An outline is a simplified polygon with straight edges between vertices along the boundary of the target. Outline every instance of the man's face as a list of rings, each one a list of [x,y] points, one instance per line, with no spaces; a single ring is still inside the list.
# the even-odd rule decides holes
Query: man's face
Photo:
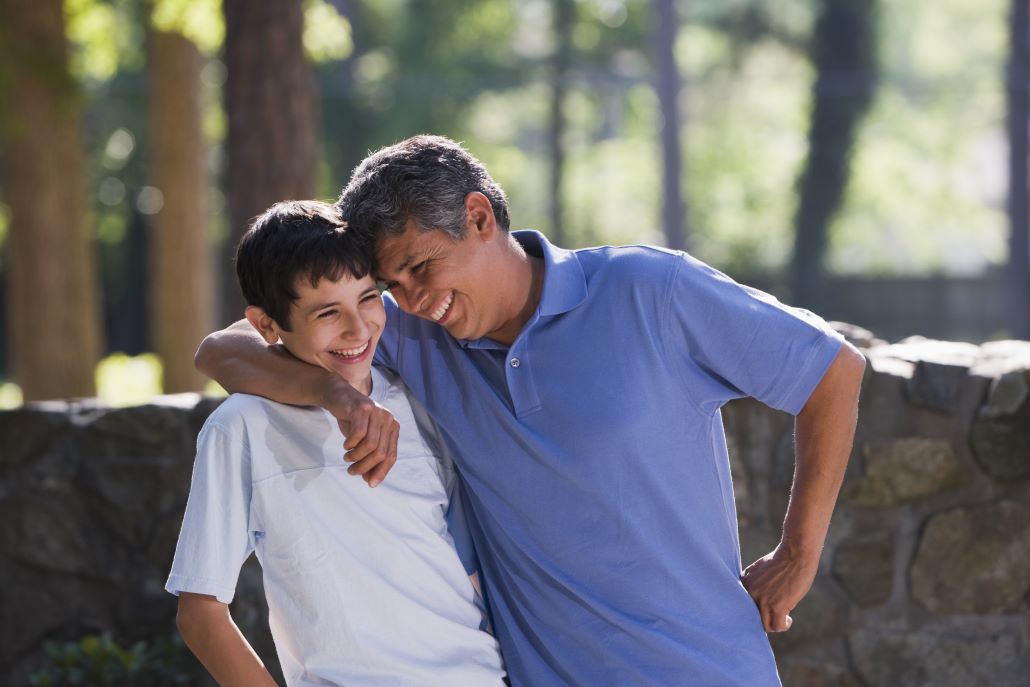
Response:
[[[339,280],[334,282],[324,278],[313,289],[308,279],[300,278],[294,288],[299,298],[291,305],[290,316],[291,331],[278,330],[278,334],[286,348],[296,357],[337,373],[358,389],[366,389],[374,352],[385,324],[386,315],[375,281],[370,275],[357,279],[345,273]]]
[[[442,230],[421,232],[413,220],[408,221],[405,233],[400,236],[381,239],[377,248],[379,275],[403,311],[442,324],[455,338],[472,339],[488,336],[504,327],[510,318],[503,304],[504,285],[493,280],[494,273],[491,267],[496,251],[475,229],[468,230],[463,240],[456,240]]]

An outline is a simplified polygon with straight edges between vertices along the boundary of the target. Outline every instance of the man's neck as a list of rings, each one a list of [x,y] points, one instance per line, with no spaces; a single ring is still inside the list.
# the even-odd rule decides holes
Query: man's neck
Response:
[[[510,249],[515,253],[511,292],[513,296],[511,306],[515,314],[504,327],[490,334],[489,338],[506,345],[511,345],[538,308],[542,296],[545,270],[545,263],[542,257],[528,254],[514,238],[510,237],[511,244]]]

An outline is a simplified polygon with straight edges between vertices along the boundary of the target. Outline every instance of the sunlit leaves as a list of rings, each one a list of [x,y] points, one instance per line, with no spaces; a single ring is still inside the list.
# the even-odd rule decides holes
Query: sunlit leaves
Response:
[[[348,58],[353,49],[350,23],[337,12],[336,8],[324,0],[308,0],[304,6],[304,21],[303,42],[305,51],[309,59],[316,63]]]
[[[181,34],[196,44],[201,51],[208,55],[216,55],[224,40],[225,30],[221,0],[154,0],[151,18],[152,26],[161,31]]]
[[[64,6],[67,35],[73,47],[71,58],[71,72],[79,78],[88,78],[98,81],[106,81],[114,75],[123,59],[123,45],[118,36],[125,36],[129,23],[118,4],[95,0],[65,0]]]

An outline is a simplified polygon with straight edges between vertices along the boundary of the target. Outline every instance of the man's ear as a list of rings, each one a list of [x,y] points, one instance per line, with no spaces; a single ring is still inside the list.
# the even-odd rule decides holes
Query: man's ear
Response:
[[[492,206],[488,198],[482,192],[474,191],[467,194],[465,198],[466,218],[466,235],[477,236],[482,239],[492,239],[498,230]]]
[[[245,316],[248,321],[268,344],[276,344],[279,340],[279,328],[273,319],[261,308],[257,306],[248,306],[245,311]]]

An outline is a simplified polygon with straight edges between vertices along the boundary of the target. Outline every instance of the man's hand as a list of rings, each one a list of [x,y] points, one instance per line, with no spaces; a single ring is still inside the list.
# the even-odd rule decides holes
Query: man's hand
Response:
[[[768,632],[783,632],[789,630],[793,621],[789,614],[809,591],[814,580],[818,566],[818,557],[795,555],[782,542],[774,551],[750,564],[743,572],[741,581],[759,608],[764,629]]]
[[[381,483],[395,463],[400,425],[389,411],[352,387],[343,379],[330,379],[321,405],[336,417],[340,428],[345,437],[344,448],[344,460],[353,463],[347,470],[351,475],[361,475],[371,488]]]

